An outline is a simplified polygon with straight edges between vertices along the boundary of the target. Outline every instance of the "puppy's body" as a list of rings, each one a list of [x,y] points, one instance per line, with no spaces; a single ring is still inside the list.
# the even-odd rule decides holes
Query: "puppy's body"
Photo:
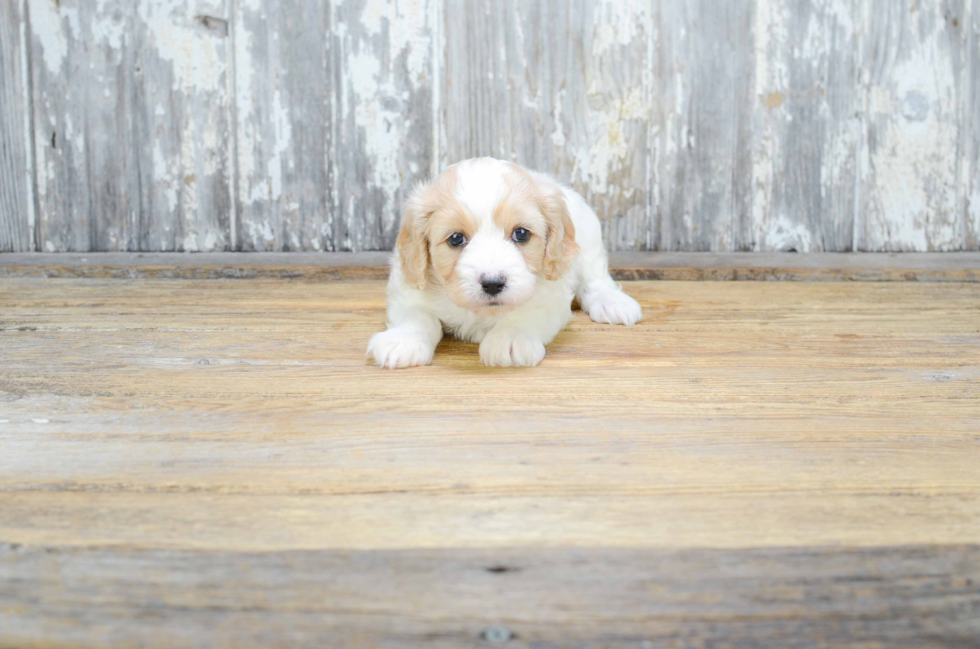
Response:
[[[597,322],[632,325],[643,317],[638,303],[621,291],[609,275],[599,219],[578,193],[545,176],[496,159],[478,158],[452,166],[431,184],[419,187],[407,202],[388,286],[388,329],[371,338],[367,352],[379,366],[393,368],[428,364],[444,331],[462,340],[480,343],[480,359],[489,366],[534,366],[544,358],[546,346],[569,321],[573,297],[578,297],[583,309]]]

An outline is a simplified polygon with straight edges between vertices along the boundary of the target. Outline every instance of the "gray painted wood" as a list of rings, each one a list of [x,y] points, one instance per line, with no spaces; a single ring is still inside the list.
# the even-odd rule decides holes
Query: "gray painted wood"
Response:
[[[737,171],[751,180],[751,208],[740,246],[747,249],[803,252],[824,251],[847,251],[853,248],[854,213],[858,192],[857,178],[862,142],[861,114],[864,102],[859,69],[860,0],[843,0],[836,2],[783,1],[757,3],[752,32],[754,40],[754,89],[749,95],[746,109],[752,116],[751,169]]]
[[[651,3],[611,0],[556,2],[510,0],[506,2],[480,1],[445,5],[445,68],[441,90],[440,125],[444,125],[439,162],[443,165],[470,157],[487,155],[513,161],[552,174],[579,190],[604,218],[605,236],[619,249],[649,248],[657,235],[650,142],[659,108],[654,90],[655,29]]]
[[[112,0],[98,5],[78,0],[32,0],[28,3],[30,11],[34,131],[37,178],[37,246],[42,251],[129,250],[138,248],[139,224],[139,187],[134,78],[132,72],[136,51],[134,14],[126,0]]]
[[[864,34],[860,50],[863,79],[866,86],[865,129],[862,175],[862,194],[855,236],[857,249],[874,251],[955,250],[964,247],[961,203],[957,187],[959,152],[965,134],[959,119],[963,91],[960,71],[965,64],[964,31],[959,24],[964,15],[964,0],[944,0],[940,2],[918,2],[914,0],[877,0],[862,4]]]
[[[749,149],[750,108],[757,105],[753,96],[752,35],[753,7],[751,3],[698,0],[692,2],[661,2],[662,67],[659,76],[663,110],[661,131],[660,184],[662,195],[660,216],[661,234],[657,247],[664,250],[723,251],[751,247],[742,232],[742,221],[746,220],[751,191],[749,181],[751,171]]]
[[[37,168],[39,249],[46,251],[97,250],[220,250],[228,247],[230,191],[230,112],[225,78],[227,26],[223,19],[223,0],[143,0],[138,3],[116,0],[105,2],[31,0],[33,99]]]
[[[281,647],[298,646],[478,648],[502,639],[508,647],[634,648],[672,646],[816,648],[820,647],[974,647],[980,630],[980,549],[976,546],[923,547],[706,549],[555,548],[396,550],[358,551],[321,549],[233,553],[204,550],[1,545],[0,559],[0,643],[11,646],[57,645],[121,647]]]
[[[134,80],[139,186],[140,192],[138,249],[153,251],[210,251],[231,249],[231,206],[233,175],[232,142],[231,49],[226,0],[139,0],[134,17],[135,65],[131,72]]]
[[[235,2],[235,36],[238,186],[236,199],[238,220],[236,247],[247,251],[331,249],[324,241],[333,241],[327,222],[331,213],[331,134],[330,7],[322,2],[281,3],[271,0],[255,2]]]
[[[980,252],[938,253],[837,253],[734,252],[728,253],[653,252],[622,251],[610,253],[610,273],[618,280],[807,281],[941,282],[980,283]],[[380,252],[256,252],[247,254],[220,252],[189,255],[178,253],[11,253],[0,256],[0,278],[29,277],[155,279],[247,279],[254,278],[299,279],[317,281],[387,279],[390,271],[390,252]]]
[[[10,0],[0,4],[0,95],[0,252],[33,250],[33,218],[32,175],[30,171],[27,92],[25,49],[22,37],[26,23],[22,2]]]
[[[294,3],[236,1],[236,39],[238,139],[240,247],[245,250],[366,250],[392,247],[396,234],[401,205],[413,183],[429,174],[433,152],[432,120],[434,36],[439,25],[436,1],[387,2],[357,0]]]
[[[966,132],[961,135],[963,144],[960,183],[963,200],[963,232],[964,248],[968,250],[980,250],[980,0],[965,4],[969,14],[961,22],[969,40],[967,62],[963,71],[965,78],[964,88],[968,88],[969,92],[963,92],[964,102],[961,122],[966,125]]]
[[[34,183],[4,184],[0,249],[80,250],[366,250],[392,247],[402,202],[414,182],[464,157],[494,154],[554,174],[583,192],[602,218],[611,249],[701,250],[904,251],[980,249],[980,0],[751,0],[606,0],[467,2],[440,0],[158,0],[87,2],[80,0],[24,0],[29,12],[30,106],[19,108],[17,70],[3,77],[5,175],[35,163]],[[20,2],[6,4],[1,61],[17,68]],[[33,133],[18,131],[18,110],[30,110]],[[30,227],[32,187],[36,186],[37,228]]]

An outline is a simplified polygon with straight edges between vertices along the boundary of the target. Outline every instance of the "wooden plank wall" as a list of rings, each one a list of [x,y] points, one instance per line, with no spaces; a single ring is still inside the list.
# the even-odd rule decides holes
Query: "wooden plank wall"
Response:
[[[23,6],[18,2],[9,1],[0,3],[0,251],[33,251],[33,223],[32,171],[29,165],[29,147],[28,95],[26,53]]]
[[[476,155],[494,155],[553,173],[585,193],[603,218],[610,247],[623,250],[802,251],[948,251],[980,248],[980,0],[472,0],[9,0],[0,11],[0,250],[293,251],[388,249],[393,243],[401,203],[414,182],[454,161]]]

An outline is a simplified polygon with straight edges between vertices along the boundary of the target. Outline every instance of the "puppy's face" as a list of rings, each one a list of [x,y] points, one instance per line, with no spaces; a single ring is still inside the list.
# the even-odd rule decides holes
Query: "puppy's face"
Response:
[[[478,313],[501,313],[525,303],[533,294],[538,281],[556,279],[566,272],[578,248],[574,241],[574,230],[563,196],[557,187],[539,183],[521,167],[484,157],[451,166],[432,183],[418,187],[407,201],[397,245],[406,282],[420,288],[427,286],[440,287],[460,306]]]

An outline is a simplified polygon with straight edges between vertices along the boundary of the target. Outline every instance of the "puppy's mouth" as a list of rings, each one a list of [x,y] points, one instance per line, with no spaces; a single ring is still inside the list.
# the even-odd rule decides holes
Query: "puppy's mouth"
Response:
[[[488,299],[479,304],[473,305],[469,309],[479,314],[495,316],[513,310],[517,305],[512,304],[496,299]]]

